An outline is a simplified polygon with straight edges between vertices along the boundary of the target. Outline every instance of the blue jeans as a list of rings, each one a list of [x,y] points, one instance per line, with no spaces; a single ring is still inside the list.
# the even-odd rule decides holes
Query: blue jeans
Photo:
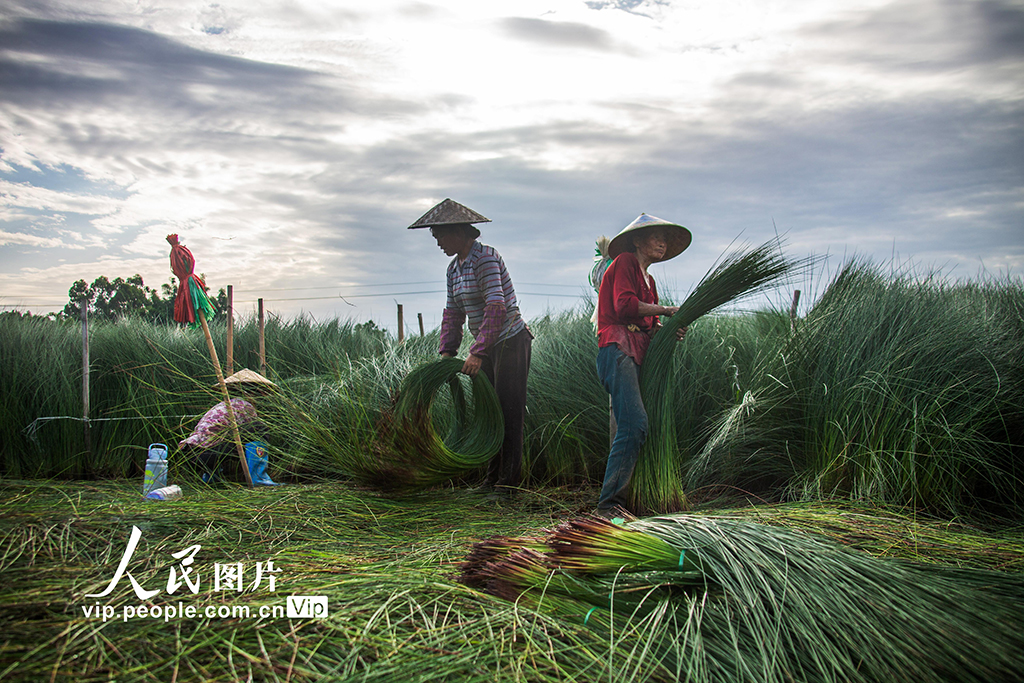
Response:
[[[597,371],[602,384],[611,396],[612,410],[617,426],[616,432],[609,454],[598,508],[604,510],[619,506],[627,509],[630,481],[642,447],[648,432],[648,417],[642,402],[639,384],[639,365],[616,345],[612,344],[600,348],[597,359]]]

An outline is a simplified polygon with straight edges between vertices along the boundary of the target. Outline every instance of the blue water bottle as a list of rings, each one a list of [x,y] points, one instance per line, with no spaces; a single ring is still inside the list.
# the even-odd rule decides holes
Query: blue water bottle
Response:
[[[155,443],[150,444],[148,452],[149,456],[146,463],[143,488],[142,492],[144,496],[157,489],[163,488],[167,486],[167,446],[162,443]]]

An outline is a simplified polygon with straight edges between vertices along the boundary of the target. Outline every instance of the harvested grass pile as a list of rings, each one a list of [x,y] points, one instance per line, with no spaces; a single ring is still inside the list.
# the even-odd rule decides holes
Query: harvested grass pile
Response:
[[[466,474],[486,463],[500,448],[505,428],[497,395],[483,372],[472,378],[472,404],[467,401],[460,373],[464,361],[457,358],[445,358],[418,366],[407,375],[398,392],[392,409],[384,413],[378,425],[377,459],[369,465],[376,468],[374,480],[382,488],[390,489],[428,486],[443,483],[455,477]],[[439,433],[437,425],[442,425],[446,433],[443,438]]]
[[[692,671],[691,682],[744,680],[744,675],[682,663],[680,653],[701,651],[677,645],[687,615],[652,613],[645,622],[623,615],[625,571],[615,576],[616,557],[601,575],[577,574],[578,581],[600,576],[614,584],[615,611],[557,593],[530,590],[514,603],[454,582],[449,574],[477,539],[495,538],[494,558],[506,551],[506,540],[526,537],[544,562],[540,578],[547,581],[548,546],[540,529],[553,527],[587,509],[588,494],[564,489],[526,490],[506,507],[479,506],[479,495],[452,486],[404,496],[387,496],[339,482],[249,490],[242,487],[186,489],[182,499],[160,503],[142,499],[138,481],[20,482],[0,480],[0,589],[0,681],[95,683],[106,681],[438,681],[550,682],[561,681],[679,681]],[[893,556],[945,565],[1024,570],[1024,535],[1018,527],[982,530],[959,521],[927,519],[845,502],[839,510],[822,503],[735,508],[717,515],[825,532],[839,543],[852,543],[864,554]],[[140,603],[126,577],[106,600],[83,597],[106,587],[118,565],[132,526],[142,529],[144,537],[126,570],[146,588],[165,588],[174,553],[197,543],[203,546],[193,566],[203,579],[198,593],[161,594],[150,605],[193,605],[201,612],[230,606],[233,616],[195,619],[120,618],[123,607]],[[246,573],[271,557],[279,570],[276,593],[216,591],[212,583],[215,563],[245,563]],[[292,595],[327,597],[331,616],[321,619],[260,618],[260,605],[282,605]],[[721,643],[729,634],[709,631],[722,618],[707,616],[701,634],[705,642]],[[703,575],[691,585],[659,588],[677,593],[664,604],[704,589]],[[999,588],[1012,577],[952,570]],[[82,611],[100,602],[116,608],[117,616],[106,620]],[[858,680],[845,674],[804,678],[808,681]],[[974,672],[973,654],[965,649],[962,671]],[[721,600],[721,590],[711,583],[706,602]],[[688,550],[685,557],[708,564],[709,556]],[[1007,596],[1005,610],[1019,609],[1019,597]],[[664,565],[678,564],[678,558],[664,551]],[[883,683],[906,680],[904,676],[888,676]],[[250,617],[233,612],[251,608]]]
[[[613,640],[633,637],[648,663],[679,680],[814,681],[983,681],[1024,679],[1024,636],[1015,625],[1024,602],[1024,582],[1017,576],[988,571],[930,568],[917,564],[880,560],[844,548],[824,537],[723,517],[664,516],[618,525],[598,519],[579,519],[561,525],[543,539],[495,539],[474,549],[462,566],[461,581],[493,595],[584,622]]]

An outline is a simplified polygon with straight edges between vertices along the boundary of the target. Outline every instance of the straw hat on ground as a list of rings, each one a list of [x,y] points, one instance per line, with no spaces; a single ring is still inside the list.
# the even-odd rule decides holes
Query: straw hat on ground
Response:
[[[613,259],[623,252],[631,251],[633,237],[639,234],[643,230],[650,228],[659,227],[665,228],[667,246],[665,254],[658,262],[665,261],[677,256],[691,244],[692,236],[688,229],[680,225],[643,213],[614,237],[608,246],[608,255]]]
[[[276,388],[276,384],[258,373],[248,369],[242,369],[226,378],[224,382],[229,389],[239,389],[243,390],[254,389],[267,391]]]

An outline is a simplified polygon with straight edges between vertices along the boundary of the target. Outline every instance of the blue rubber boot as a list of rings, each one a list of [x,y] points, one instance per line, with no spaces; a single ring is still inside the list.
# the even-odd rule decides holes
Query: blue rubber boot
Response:
[[[253,486],[275,486],[279,485],[271,479],[267,473],[268,459],[266,452],[266,444],[261,441],[253,441],[245,444],[245,454]]]

